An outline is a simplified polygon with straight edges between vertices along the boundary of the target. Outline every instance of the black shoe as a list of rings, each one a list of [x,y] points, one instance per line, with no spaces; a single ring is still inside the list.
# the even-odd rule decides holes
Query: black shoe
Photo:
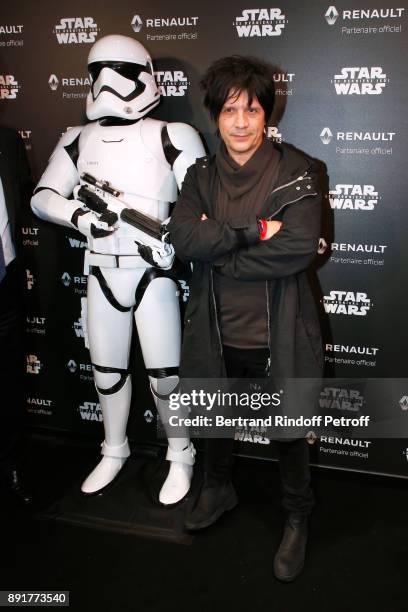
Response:
[[[277,579],[284,582],[291,582],[302,572],[305,560],[305,555],[308,532],[308,518],[304,516],[290,515],[285,524],[282,540],[274,560],[274,574]]]
[[[3,480],[7,489],[18,501],[24,505],[28,505],[32,503],[32,497],[31,493],[27,488],[23,481],[22,476],[20,470],[14,468],[4,473]]]
[[[211,525],[225,512],[231,510],[237,505],[238,501],[236,492],[231,482],[227,481],[226,483],[213,486],[204,485],[201,490],[198,500],[193,510],[188,513],[185,520],[185,527],[189,530],[197,530],[205,528]]]

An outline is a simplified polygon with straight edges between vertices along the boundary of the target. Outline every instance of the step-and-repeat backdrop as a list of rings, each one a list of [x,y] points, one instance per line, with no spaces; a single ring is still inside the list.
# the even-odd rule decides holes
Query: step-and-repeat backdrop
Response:
[[[325,357],[329,375],[338,377],[339,382],[326,389],[323,401],[350,416],[365,403],[363,388],[349,379],[406,376],[408,338],[406,316],[408,310],[406,229],[408,225],[408,208],[406,204],[407,116],[407,83],[405,61],[408,49],[408,3],[381,0],[337,1],[331,6],[321,0],[249,3],[227,1],[219,4],[177,0],[172,2],[71,0],[32,2],[17,0],[2,5],[0,20],[0,123],[18,129],[28,149],[34,180],[38,180],[59,137],[68,127],[85,123],[85,99],[90,85],[85,62],[92,43],[103,35],[117,33],[134,37],[146,46],[153,57],[163,100],[153,117],[191,123],[200,131],[211,152],[218,146],[214,127],[203,108],[198,79],[210,62],[227,54],[253,54],[277,64],[275,77],[278,101],[269,132],[276,140],[289,142],[325,163],[329,179],[322,247],[317,263],[325,337]],[[102,435],[101,415],[93,383],[89,355],[84,345],[79,299],[86,294],[86,279],[82,270],[85,242],[78,233],[40,222],[27,211],[21,237],[26,255],[28,300],[27,409],[31,426],[95,438]],[[313,446],[313,460],[322,465],[408,476],[408,441],[403,439],[354,439],[336,435],[323,437]],[[156,417],[136,339],[131,353],[135,376],[130,435],[141,442],[156,439]],[[241,452],[261,457],[273,457],[273,445],[259,432],[241,431]],[[404,396],[387,408],[391,413],[405,411],[408,420],[408,398]]]

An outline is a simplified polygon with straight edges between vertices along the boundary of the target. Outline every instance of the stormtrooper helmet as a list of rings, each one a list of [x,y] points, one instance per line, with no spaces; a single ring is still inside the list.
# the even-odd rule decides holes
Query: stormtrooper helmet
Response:
[[[138,42],[130,37],[119,35],[108,35],[100,39],[92,46],[88,58],[88,69],[91,80],[91,89],[87,97],[86,113],[89,119],[94,120],[106,117],[116,117],[131,120],[137,120],[152,110],[159,103],[160,95],[154,76],[151,58],[145,48]]]

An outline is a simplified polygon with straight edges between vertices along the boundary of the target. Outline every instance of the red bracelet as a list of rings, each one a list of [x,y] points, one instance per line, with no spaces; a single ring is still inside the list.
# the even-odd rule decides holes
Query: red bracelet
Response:
[[[268,228],[267,220],[265,219],[258,219],[259,236],[259,240],[264,240],[266,236]]]

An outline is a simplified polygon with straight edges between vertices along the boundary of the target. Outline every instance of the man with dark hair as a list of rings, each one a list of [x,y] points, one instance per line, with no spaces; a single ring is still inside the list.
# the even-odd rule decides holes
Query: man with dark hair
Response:
[[[225,102],[230,92],[247,91],[250,104],[255,95],[265,114],[265,122],[269,121],[274,105],[275,98],[274,75],[274,67],[256,58],[239,56],[222,58],[213,63],[206,72],[200,83],[205,93],[204,104],[215,123],[217,121]]]
[[[172,242],[179,257],[193,265],[189,302],[186,311],[180,375],[185,378],[264,378],[268,380],[291,378],[317,378],[321,376],[323,360],[319,323],[306,272],[317,251],[320,230],[321,200],[312,159],[285,144],[277,145],[265,137],[265,127],[274,106],[273,67],[254,58],[235,56],[218,60],[207,70],[201,83],[205,93],[204,103],[217,125],[222,142],[214,158],[201,158],[189,169],[169,226]],[[283,494],[283,506],[287,515],[282,541],[274,561],[275,576],[282,581],[290,582],[299,575],[304,565],[308,519],[314,503],[310,482],[307,443],[302,439],[276,441]],[[207,439],[206,443],[204,481],[196,504],[186,518],[186,528],[193,530],[207,527],[238,503],[230,477],[233,439]]]
[[[24,419],[24,380],[25,364],[24,341],[24,294],[25,272],[20,258],[21,234],[21,217],[23,206],[28,205],[31,192],[30,172],[23,142],[18,133],[11,129],[0,127],[0,348],[0,386],[1,390],[0,411],[0,483],[5,484],[11,493],[23,504],[31,504],[31,496],[22,481],[20,467]]]

